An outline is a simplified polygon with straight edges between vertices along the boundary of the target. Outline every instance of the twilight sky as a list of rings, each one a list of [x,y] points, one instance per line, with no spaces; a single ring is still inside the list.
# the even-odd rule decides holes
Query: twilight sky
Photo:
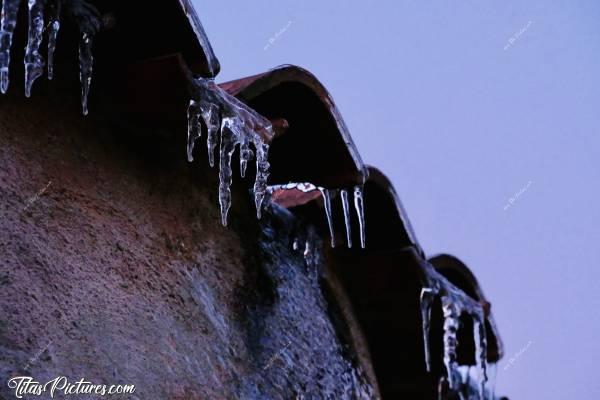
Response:
[[[406,208],[422,245],[429,256],[443,251],[458,256],[474,271],[491,302],[507,353],[498,368],[497,393],[510,395],[511,400],[600,399],[600,378],[596,372],[600,355],[600,266],[594,264],[600,257],[600,2],[593,0],[458,0],[454,1],[382,0],[371,4],[353,0],[193,1],[221,64],[219,82],[263,72],[280,64],[295,64],[311,70],[330,91],[345,120],[365,162],[377,166],[391,178]]]

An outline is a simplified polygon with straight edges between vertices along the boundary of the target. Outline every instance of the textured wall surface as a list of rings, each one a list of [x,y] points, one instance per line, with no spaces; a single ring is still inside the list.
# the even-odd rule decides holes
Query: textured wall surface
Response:
[[[0,397],[15,398],[6,383],[11,376],[28,375],[43,383],[63,374],[73,381],[84,378],[95,383],[136,385],[135,399],[301,398],[377,397],[367,353],[349,307],[333,277],[327,278],[326,266],[307,264],[301,254],[292,251],[290,244],[301,224],[285,210],[271,209],[261,223],[255,221],[246,181],[234,180],[230,228],[221,227],[216,196],[216,172],[207,168],[204,156],[191,165],[185,161],[185,132],[152,132],[132,129],[119,118],[97,111],[84,118],[77,114],[78,106],[75,98],[34,95],[31,100],[11,96],[3,97],[0,109],[0,322]]]

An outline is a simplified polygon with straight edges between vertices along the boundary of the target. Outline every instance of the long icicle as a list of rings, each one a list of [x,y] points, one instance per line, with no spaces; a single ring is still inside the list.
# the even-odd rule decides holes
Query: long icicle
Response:
[[[362,187],[358,186],[355,186],[354,191],[354,203],[359,223],[359,231],[361,244],[361,248],[365,249],[366,243],[365,220],[364,209],[364,201]]]
[[[485,394],[487,378],[487,341],[485,325],[485,319],[483,311],[473,316],[473,317],[475,348],[478,371],[478,387],[481,399],[485,399]]]
[[[486,360],[487,350],[483,349],[487,347],[485,332],[485,324],[486,320],[483,308],[479,302],[465,294],[462,290],[456,287],[443,276],[433,268],[431,264],[426,263],[423,267],[423,288],[421,294],[421,310],[423,322],[423,333],[428,335],[431,307],[434,296],[442,298],[442,305],[444,313],[444,338],[446,366],[448,374],[448,382],[453,386],[458,380],[455,376],[457,372],[455,359],[452,355],[456,349],[452,342],[453,334],[452,327],[460,324],[460,315],[467,314],[479,322],[479,326],[474,328],[479,335],[475,338],[479,363],[483,370],[481,374],[484,382],[487,378],[486,370]],[[427,346],[425,350],[427,369],[430,370],[428,338],[424,336],[424,342]]]
[[[2,9],[0,19],[0,91],[4,94],[6,93],[9,85],[9,76],[10,54],[13,36],[16,25],[20,1],[21,0],[2,0]]]
[[[430,345],[429,340],[431,317],[431,311],[433,303],[435,296],[435,292],[430,288],[423,288],[421,292],[420,299],[420,305],[422,321],[422,332],[423,338],[426,369],[430,373],[431,371],[431,364]]]
[[[187,142],[187,157],[189,162],[193,162],[193,152],[195,140],[201,137],[200,112],[200,107],[198,102],[192,99],[188,105],[187,114],[188,129]]]
[[[28,15],[29,19],[28,32],[28,41],[26,46],[24,59],[25,71],[25,96],[30,97],[33,84],[44,72],[44,61],[39,51],[43,37],[44,23],[45,0],[28,0]]]
[[[349,203],[348,194],[347,190],[340,190],[341,197],[343,210],[346,230],[347,238],[347,243],[348,249],[352,247],[351,227],[350,210]]]
[[[495,399],[495,385],[497,370],[497,365],[494,363],[486,364],[486,375],[487,379],[486,384],[486,394],[487,398],[491,400]]]
[[[231,158],[236,146],[240,146],[240,174],[244,177],[247,165],[254,155],[249,145],[254,145],[256,153],[256,173],[254,187],[254,193],[257,216],[260,219],[264,199],[266,195],[269,172],[268,152],[269,146],[265,141],[273,137],[273,130],[271,122],[216,85],[213,79],[198,78],[194,80],[196,92],[193,101],[197,102],[198,108],[193,107],[188,109],[188,127],[192,127],[188,134],[188,157],[190,161],[195,140],[199,137],[200,131],[196,131],[196,113],[200,113],[207,129],[207,147],[210,165],[214,166],[214,151],[217,140],[217,132],[220,132],[221,141],[220,152],[220,168],[219,201],[221,208],[223,225],[227,225],[227,215],[231,202],[230,186],[232,181]]]
[[[330,234],[331,242],[331,247],[335,249],[335,238],[333,220],[332,208],[331,201],[331,193],[329,190],[322,187],[319,187],[323,200],[324,204],[324,208],[327,221]]]
[[[252,159],[253,153],[250,147],[250,140],[247,135],[243,135],[240,139],[239,159],[240,165],[240,176],[244,179],[246,171],[248,162]]]
[[[47,71],[48,80],[52,80],[54,76],[54,55],[56,47],[57,38],[60,27],[60,17],[62,4],[62,0],[55,0],[50,2],[49,11],[49,20],[47,33],[48,39]]]
[[[202,128],[201,123],[201,118],[205,125],[207,130],[207,148],[210,167],[214,167],[214,151],[216,147],[220,126],[219,119],[219,111],[216,105],[203,101],[197,101],[191,98],[187,112],[188,135],[187,142],[187,157],[189,162],[193,162],[193,152],[195,145],[195,141],[201,137]]]
[[[93,63],[94,61],[92,51],[93,39],[93,35],[86,32],[82,32],[79,47],[80,76],[81,88],[81,97],[82,111],[83,115],[88,115],[88,98],[91,84],[93,68]]]
[[[444,332],[443,338],[444,350],[443,359],[450,389],[455,390],[457,387],[456,377],[457,369],[457,347],[458,343],[457,339],[457,335],[460,325],[460,312],[457,306],[451,297],[443,296],[442,299],[442,305],[444,320],[443,328]]]
[[[214,153],[217,143],[217,138],[220,126],[219,114],[219,110],[217,106],[210,103],[200,108],[203,110],[202,114],[205,124],[207,128],[207,148],[209,164],[212,167],[214,167]]]
[[[231,162],[236,143],[235,134],[232,130],[231,124],[229,120],[223,122],[221,129],[220,146],[220,160],[219,183],[219,199],[221,214],[222,225],[227,227],[227,220],[228,214],[231,204],[231,191],[232,177]]]
[[[256,149],[256,175],[254,187],[255,204],[258,219],[261,218],[263,202],[267,191],[267,183],[269,175],[269,171],[270,165],[268,161],[268,157],[269,145],[263,142],[257,134],[254,137],[254,145]]]

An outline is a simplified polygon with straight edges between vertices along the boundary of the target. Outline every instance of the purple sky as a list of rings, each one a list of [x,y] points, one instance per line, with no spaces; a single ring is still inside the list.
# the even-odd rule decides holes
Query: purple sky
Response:
[[[365,161],[378,167],[391,178],[404,203],[420,241],[428,255],[445,252],[458,256],[475,272],[491,302],[506,348],[506,357],[498,367],[498,392],[517,400],[599,399],[600,379],[595,372],[600,354],[600,272],[594,261],[600,259],[600,1],[502,0],[425,1],[417,0],[378,1],[376,8],[359,1],[288,0],[218,1],[195,0],[196,8],[223,68],[218,82],[258,73],[284,63],[298,64],[314,73],[331,92]]]

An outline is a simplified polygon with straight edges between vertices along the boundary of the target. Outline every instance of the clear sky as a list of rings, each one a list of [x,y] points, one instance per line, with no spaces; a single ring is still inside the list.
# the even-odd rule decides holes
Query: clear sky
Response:
[[[285,62],[302,66],[314,73],[332,94],[365,161],[382,169],[392,180],[405,205],[426,253],[446,252],[458,256],[473,269],[491,302],[506,348],[506,356],[498,368],[498,392],[517,400],[600,399],[600,377],[597,373],[600,354],[600,239],[600,2],[596,0],[465,0],[443,1],[410,0],[362,1],[305,0],[195,1],[196,8],[222,66],[219,82],[262,72]]]

